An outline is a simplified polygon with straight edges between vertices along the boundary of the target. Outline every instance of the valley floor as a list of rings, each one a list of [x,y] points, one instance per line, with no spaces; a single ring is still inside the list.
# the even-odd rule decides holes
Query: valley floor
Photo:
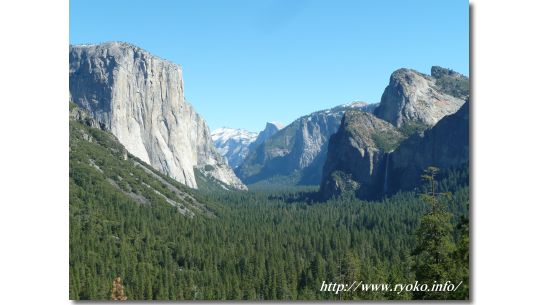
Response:
[[[415,277],[412,267],[415,259],[412,252],[416,244],[415,232],[427,207],[412,193],[403,193],[381,202],[365,202],[346,197],[323,203],[312,201],[312,192],[285,191],[227,192],[196,193],[199,201],[205,203],[216,217],[185,217],[174,207],[164,204],[144,205],[136,204],[118,194],[109,197],[106,192],[88,189],[86,182],[81,185],[71,178],[70,225],[70,299],[109,299],[113,278],[122,277],[128,299],[270,299],[409,299],[417,297],[409,293],[349,293],[337,295],[319,291],[323,281],[345,281],[362,280],[369,283],[414,283]],[[454,192],[454,200],[447,208],[457,216],[465,214],[469,188],[461,187]],[[462,295],[446,295],[442,298],[466,298]]]

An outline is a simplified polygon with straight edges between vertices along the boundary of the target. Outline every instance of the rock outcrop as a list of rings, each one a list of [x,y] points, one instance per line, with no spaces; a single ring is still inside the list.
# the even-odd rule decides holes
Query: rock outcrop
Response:
[[[274,184],[299,185],[315,185],[320,183],[323,165],[326,158],[328,141],[331,135],[335,133],[340,125],[341,119],[345,111],[351,109],[371,109],[371,105],[363,102],[355,102],[330,109],[320,111],[301,117],[277,132],[254,149],[250,151],[242,165],[235,169],[236,173],[244,183],[250,184],[263,181]]]
[[[334,197],[346,192],[350,192],[361,198],[371,198],[377,196],[383,187],[384,172],[386,160],[386,153],[395,148],[404,136],[391,124],[378,118],[371,114],[366,112],[350,110],[345,113],[338,131],[330,139],[328,147],[327,159],[323,168],[323,173],[320,186],[320,191],[323,199]]]
[[[386,194],[393,194],[400,190],[409,190],[421,184],[421,175],[426,167],[433,166],[445,170],[453,168],[456,169],[464,166],[468,166],[469,160],[469,102],[466,102],[456,113],[445,117],[441,120],[433,127],[425,131],[423,135],[416,134],[403,141],[394,152],[390,153],[390,163],[388,161]]]
[[[127,43],[117,42],[111,42],[98,45],[71,45],[69,53],[70,99],[79,106],[88,110],[101,126],[116,136],[129,152],[165,174],[190,187],[196,188],[197,184],[194,172],[195,168],[212,168],[207,174],[233,188],[246,189],[216,150],[211,139],[208,127],[203,119],[185,99],[181,67],[169,61],[159,58],[140,48]]]
[[[465,100],[468,96],[468,89],[469,83],[466,77],[453,71],[439,67],[432,67],[432,77],[410,69],[400,69],[392,73],[389,84],[383,93],[379,107],[376,108],[374,112],[376,116],[391,123],[397,127],[401,127],[407,124],[423,124],[426,126],[433,126],[441,119],[447,115],[454,113],[464,104]]]

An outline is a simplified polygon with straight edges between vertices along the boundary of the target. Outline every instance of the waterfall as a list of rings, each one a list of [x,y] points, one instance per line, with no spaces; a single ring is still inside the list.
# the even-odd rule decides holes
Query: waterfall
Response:
[[[389,170],[388,172],[389,167],[390,153],[387,153],[386,156],[385,168],[385,172],[383,188],[383,193],[386,194],[388,190],[388,180]]]

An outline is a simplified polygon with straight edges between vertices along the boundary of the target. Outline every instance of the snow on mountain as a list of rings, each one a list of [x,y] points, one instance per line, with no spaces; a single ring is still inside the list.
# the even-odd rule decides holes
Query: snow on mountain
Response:
[[[211,135],[213,141],[219,153],[226,158],[228,163],[232,168],[236,168],[242,164],[248,153],[284,127],[284,125],[278,122],[267,122],[265,129],[258,133],[256,132],[251,132],[244,129],[237,129],[224,127],[214,130]]]
[[[234,168],[240,165],[248,153],[249,147],[258,137],[258,133],[249,131],[242,129],[238,129],[223,127],[225,128],[218,128],[211,133],[211,137],[219,153],[226,158],[229,165]]]

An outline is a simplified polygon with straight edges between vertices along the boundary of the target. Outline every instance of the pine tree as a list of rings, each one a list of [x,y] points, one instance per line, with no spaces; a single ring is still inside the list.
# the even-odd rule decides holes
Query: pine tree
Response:
[[[359,282],[360,278],[360,261],[358,255],[350,250],[348,250],[345,255],[342,263],[343,283],[350,285],[355,281]],[[358,294],[350,291],[342,295],[346,299],[353,299],[358,297]]]
[[[457,245],[457,249],[455,254],[457,266],[458,274],[458,280],[462,280],[463,282],[460,288],[455,293],[455,297],[458,299],[469,299],[469,220],[468,216],[461,216],[458,224],[456,228],[458,232],[459,238]]]
[[[123,295],[129,295],[129,300],[160,299],[290,299],[314,300],[347,298],[382,299],[436,298],[463,299],[468,297],[468,226],[462,222],[455,233],[444,226],[451,220],[441,221],[447,197],[438,191],[454,193],[446,209],[455,215],[466,214],[466,204],[469,200],[468,169],[448,173],[448,177],[435,183],[436,171],[431,176],[425,198],[430,208],[427,215],[423,215],[424,206],[412,192],[402,192],[378,202],[366,202],[355,198],[333,199],[324,204],[305,203],[296,190],[253,192],[196,192],[191,195],[209,208],[215,216],[207,215],[200,210],[194,218],[185,217],[150,188],[178,201],[182,201],[142,169],[122,159],[116,160],[107,147],[100,147],[102,131],[85,129],[78,135],[90,134],[95,141],[70,143],[70,232],[69,257],[70,279],[69,298],[100,300],[111,298],[110,279],[119,274],[126,279]],[[370,283],[411,283],[420,278],[422,282],[428,275],[424,268],[434,266],[442,268],[448,279],[454,282],[465,281],[457,291],[449,294],[432,296],[388,293],[339,294],[319,292],[321,281],[348,282],[357,279]],[[429,237],[416,237],[409,233],[418,231],[420,216],[424,216],[422,233],[428,232],[427,224],[434,224],[443,239],[453,244],[452,235],[456,241],[456,252],[448,251],[442,247],[441,255],[425,250],[438,249],[426,243]],[[112,185],[110,179],[151,201],[150,205],[141,205]],[[457,268],[453,274],[446,262],[435,265],[427,256],[447,257],[448,252]],[[418,243],[424,249],[415,256],[409,256]],[[87,160],[92,160],[106,172],[101,174]],[[167,181],[181,189],[173,180]],[[353,262],[360,262],[356,269]]]
[[[454,265],[453,254],[455,250],[455,246],[453,238],[453,229],[451,224],[452,214],[445,210],[445,205],[442,199],[450,198],[450,193],[437,193],[437,183],[435,179],[439,169],[430,166],[421,177],[426,182],[427,190],[421,196],[422,200],[429,205],[429,210],[421,219],[419,228],[417,231],[417,245],[414,252],[416,257],[415,270],[416,279],[421,284],[426,284],[430,285],[443,283],[447,281],[454,281]],[[419,292],[415,292],[416,298],[429,299],[446,299],[452,297],[446,292],[440,292],[436,291],[428,292]]]

